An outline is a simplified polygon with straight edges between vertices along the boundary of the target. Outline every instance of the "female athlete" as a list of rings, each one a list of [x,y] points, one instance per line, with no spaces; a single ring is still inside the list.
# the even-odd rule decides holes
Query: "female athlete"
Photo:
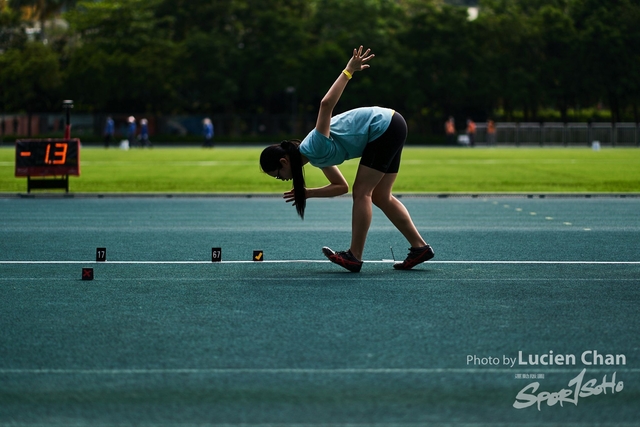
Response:
[[[287,203],[292,202],[303,219],[307,198],[332,197],[348,193],[349,185],[337,166],[348,159],[361,158],[353,186],[352,231],[350,248],[345,251],[334,251],[326,246],[321,249],[330,260],[352,272],[361,271],[365,242],[372,219],[372,203],[379,207],[411,245],[407,258],[402,262],[393,264],[395,269],[406,270],[433,257],[434,253],[430,245],[425,242],[416,228],[405,206],[391,194],[399,168],[402,150],[407,136],[407,126],[403,117],[393,110],[379,107],[358,108],[333,116],[333,110],[354,73],[370,67],[368,63],[375,56],[361,46],[354,50],[351,59],[321,101],[315,128],[302,141],[287,140],[264,149],[260,158],[261,169],[268,175],[284,181],[293,180],[293,189],[283,194]],[[304,179],[303,166],[308,163],[321,169],[330,183],[319,188],[306,188]]]

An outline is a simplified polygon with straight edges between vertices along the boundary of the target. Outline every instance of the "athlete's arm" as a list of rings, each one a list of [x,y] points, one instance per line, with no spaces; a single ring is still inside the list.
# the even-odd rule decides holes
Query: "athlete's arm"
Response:
[[[315,188],[306,188],[306,198],[335,197],[347,193],[349,189],[348,183],[337,166],[326,167],[321,169],[329,181],[329,184],[323,187]],[[294,189],[284,193],[284,198],[287,203],[294,201]]]
[[[321,102],[316,124],[316,130],[328,138],[330,135],[330,122],[333,114],[333,110],[341,96],[350,78],[342,71],[339,76],[324,97]],[[357,71],[361,71],[370,67],[366,63],[376,55],[370,54],[370,48],[363,53],[363,46],[360,46],[359,49],[354,49],[352,57],[345,68],[348,73],[352,75]]]
[[[322,168],[323,173],[329,181],[328,185],[319,188],[307,189],[307,198],[316,197],[333,197],[348,193],[349,186],[346,180],[337,166],[332,166],[328,167]]]

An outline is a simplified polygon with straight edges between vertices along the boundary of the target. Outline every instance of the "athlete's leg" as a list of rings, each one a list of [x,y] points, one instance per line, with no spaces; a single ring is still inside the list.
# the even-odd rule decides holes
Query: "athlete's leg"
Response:
[[[398,173],[390,173],[384,175],[375,188],[372,195],[372,200],[375,205],[382,210],[387,217],[402,234],[414,248],[426,246],[426,243],[415,226],[407,209],[397,198],[392,195],[392,189]]]
[[[363,165],[359,165],[355,180],[352,189],[353,204],[352,211],[352,225],[351,252],[358,260],[362,260],[365,243],[372,217],[372,195],[376,187],[385,175],[384,173]]]

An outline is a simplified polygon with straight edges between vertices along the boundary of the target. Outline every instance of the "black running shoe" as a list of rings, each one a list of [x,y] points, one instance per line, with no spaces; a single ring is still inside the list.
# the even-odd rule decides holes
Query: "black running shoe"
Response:
[[[363,262],[356,259],[352,254],[350,250],[337,252],[334,251],[328,247],[323,247],[322,250],[323,254],[332,262],[337,264],[352,272],[360,272]]]
[[[434,252],[430,245],[426,245],[426,246],[418,248],[410,248],[409,253],[407,257],[403,262],[394,264],[394,268],[398,270],[408,270],[412,268],[418,264],[429,260],[434,257]]]

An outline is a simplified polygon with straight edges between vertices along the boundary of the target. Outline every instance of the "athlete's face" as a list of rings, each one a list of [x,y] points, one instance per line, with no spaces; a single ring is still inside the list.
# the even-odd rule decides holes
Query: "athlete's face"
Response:
[[[268,172],[268,175],[280,180],[284,181],[288,181],[292,179],[292,173],[290,163],[287,157],[280,159],[280,168],[276,170]]]

